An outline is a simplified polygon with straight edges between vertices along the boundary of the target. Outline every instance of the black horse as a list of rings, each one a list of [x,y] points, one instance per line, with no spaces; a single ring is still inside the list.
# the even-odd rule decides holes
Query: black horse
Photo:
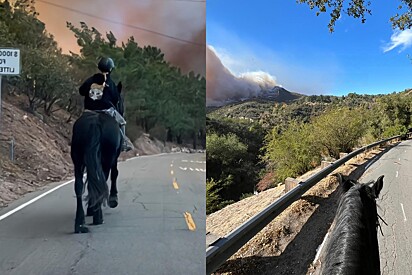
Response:
[[[337,174],[342,188],[345,193],[341,197],[329,237],[328,241],[325,245],[325,250],[321,259],[321,274],[380,274],[380,266],[379,251],[377,235],[377,229],[379,223],[376,205],[376,201],[383,186],[383,175],[376,180],[365,184],[361,184],[342,175]]]
[[[83,178],[85,168],[87,173],[88,207],[87,214],[93,216],[93,225],[103,224],[102,204],[108,199],[108,204],[112,209],[118,205],[117,188],[116,181],[118,176],[117,161],[121,151],[122,137],[120,132],[119,125],[114,118],[103,112],[85,111],[79,119],[74,123],[73,130],[71,148],[71,157],[74,165],[75,181],[75,191],[77,202],[77,206],[75,222],[75,233],[86,233],[89,231],[85,224],[85,215],[82,202],[82,196],[85,189],[85,184]],[[110,172],[111,178],[111,183],[110,196],[107,183],[106,184]],[[123,114],[123,102],[119,102],[119,111]],[[118,86],[119,94],[121,90],[121,82]]]

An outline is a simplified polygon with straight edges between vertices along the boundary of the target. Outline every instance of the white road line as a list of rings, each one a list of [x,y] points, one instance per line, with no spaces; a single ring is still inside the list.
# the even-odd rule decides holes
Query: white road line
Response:
[[[396,177],[398,177],[398,173],[399,174],[397,170],[396,172]]]
[[[192,171],[194,171],[194,169],[190,167],[189,169]]]
[[[75,181],[73,179],[69,181],[59,185],[40,195],[23,204],[8,212],[0,216],[0,221],[15,213],[31,204],[35,202],[41,198],[47,195],[64,186]]]
[[[329,232],[325,235],[325,236],[323,241],[321,245],[319,247],[316,254],[315,258],[313,262],[315,264],[316,262],[319,258],[324,245],[325,245],[325,243],[327,239]]]
[[[160,154],[146,155],[138,156],[130,158],[125,160],[126,162],[129,161],[140,158],[144,158],[151,157],[161,156],[169,154],[172,154],[170,153],[158,153]]]
[[[187,167],[179,167],[180,169],[186,171],[187,169]]]
[[[188,162],[188,160],[182,160],[182,162]]]
[[[206,172],[206,169],[200,169],[201,172]]]
[[[402,210],[404,218],[404,221],[407,221],[404,209],[402,202],[401,204],[400,202]]]
[[[196,171],[200,171],[199,168],[195,168]]]

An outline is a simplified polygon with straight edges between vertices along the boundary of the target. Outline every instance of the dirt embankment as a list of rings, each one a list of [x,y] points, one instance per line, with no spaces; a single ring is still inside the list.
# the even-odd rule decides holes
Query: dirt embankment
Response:
[[[215,274],[305,274],[313,270],[312,263],[316,254],[316,250],[321,243],[333,220],[339,197],[337,190],[338,184],[335,176],[328,176],[304,194],[302,198],[290,206],[231,257]],[[260,193],[228,206],[208,216],[206,222],[206,232],[218,237],[224,236],[256,214],[284,194],[284,185]],[[353,159],[334,171],[351,176],[356,179],[360,177],[366,166],[374,157],[379,158],[383,153],[384,149],[376,149]],[[319,168],[298,178],[303,180],[319,170]]]
[[[69,114],[61,110],[54,113],[52,117],[38,114],[34,115],[26,110],[27,100],[25,96],[4,96],[2,103],[0,117],[0,209],[25,194],[36,190],[50,183],[65,180],[73,177],[73,169],[70,154],[70,141],[72,128],[74,121],[68,122]],[[134,141],[136,149],[126,153],[121,153],[119,161],[139,155],[147,155],[180,150],[176,146],[170,143],[164,144],[144,134]]]
[[[25,98],[21,97],[14,97],[3,100],[1,112],[0,139],[0,207],[6,206],[10,202],[16,199],[25,193],[33,191],[42,186],[53,181],[58,181],[68,178],[72,173],[69,152],[70,152],[69,143],[71,124],[62,123],[65,118],[47,118],[47,123],[43,122],[40,115],[36,116],[25,111],[22,107]]]

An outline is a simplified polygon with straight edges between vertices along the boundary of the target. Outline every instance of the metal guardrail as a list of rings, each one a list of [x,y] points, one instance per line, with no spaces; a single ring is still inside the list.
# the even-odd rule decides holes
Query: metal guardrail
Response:
[[[224,237],[218,239],[214,242],[210,244],[206,250],[206,274],[210,274],[215,271],[229,258],[269,223],[294,202],[299,199],[302,195],[317,183],[340,166],[352,158],[369,149],[395,139],[401,138],[403,136],[399,135],[370,144],[352,152],[313,175],[305,181],[301,182],[294,188],[260,212],[241,225]],[[407,136],[411,136],[409,132]]]

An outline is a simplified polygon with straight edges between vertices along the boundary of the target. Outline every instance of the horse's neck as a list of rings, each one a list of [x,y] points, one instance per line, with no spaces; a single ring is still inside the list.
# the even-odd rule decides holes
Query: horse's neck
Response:
[[[356,270],[374,270],[379,264],[379,259],[377,238],[376,229],[376,216],[372,217],[376,212],[376,204],[374,212],[370,210],[371,205],[365,206],[360,196],[350,196],[354,194],[346,194],[345,198],[340,203],[337,214],[334,221],[328,242],[324,254],[324,260],[322,264],[324,272],[321,274],[341,274],[341,271],[344,270],[352,272]],[[350,190],[353,192],[360,192],[357,190]]]

